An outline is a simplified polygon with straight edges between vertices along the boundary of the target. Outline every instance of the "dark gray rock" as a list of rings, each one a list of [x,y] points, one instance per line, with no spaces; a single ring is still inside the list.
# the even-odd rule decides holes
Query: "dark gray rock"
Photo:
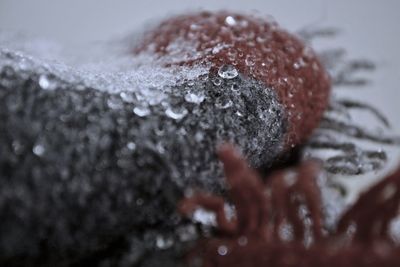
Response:
[[[110,265],[136,264],[146,266],[142,257],[149,258],[149,253],[161,253],[159,259],[179,257],[180,243],[195,239],[196,235],[193,226],[186,227],[176,212],[176,204],[187,188],[198,187],[215,192],[223,190],[221,169],[215,155],[215,148],[222,140],[237,143],[255,168],[268,163],[280,152],[284,127],[282,109],[273,90],[239,75],[227,78],[202,75],[193,80],[185,80],[157,91],[151,88],[129,91],[102,90],[86,83],[84,75],[73,80],[59,73],[56,68],[8,50],[1,50],[0,56],[0,265],[78,265],[103,263]]]

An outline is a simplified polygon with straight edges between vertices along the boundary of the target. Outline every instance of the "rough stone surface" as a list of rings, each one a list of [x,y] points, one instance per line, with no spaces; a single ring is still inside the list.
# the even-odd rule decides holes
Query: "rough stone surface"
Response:
[[[0,217],[2,226],[0,232],[0,258],[28,257],[41,258],[45,257],[71,259],[87,256],[108,246],[137,228],[146,229],[161,225],[166,228],[175,227],[178,222],[175,216],[175,203],[185,189],[195,185],[213,191],[222,190],[220,167],[214,155],[215,148],[220,141],[229,140],[241,146],[255,166],[265,162],[277,151],[285,125],[281,119],[282,109],[273,90],[268,90],[260,83],[244,79],[240,75],[232,79],[211,79],[204,77],[172,87],[166,91],[165,99],[160,103],[145,107],[133,92],[130,98],[123,94],[113,94],[78,84],[66,82],[51,73],[36,73],[35,69],[20,70],[21,58],[11,53],[2,52],[0,57],[3,62],[8,61],[0,70],[0,147]],[[48,90],[49,83],[55,87]]]
[[[223,11],[218,13],[205,12],[174,17],[161,23],[146,34],[144,39],[134,50],[135,54],[148,53],[153,53],[165,59],[167,65],[184,65],[211,64],[211,71],[217,72],[225,65],[230,65],[235,67],[239,73],[262,82],[269,88],[273,88],[276,92],[285,109],[285,117],[288,121],[288,128],[285,134],[285,146],[290,148],[303,143],[317,126],[328,104],[330,88],[330,78],[313,50],[307,46],[298,38],[279,27],[271,18],[237,14]]]
[[[176,203],[188,188],[197,187],[216,193],[225,191],[220,166],[215,157],[215,148],[221,142],[230,141],[241,149],[254,168],[269,164],[289,145],[296,144],[306,136],[319,117],[315,113],[312,121],[308,121],[310,111],[319,112],[325,102],[324,98],[327,93],[325,72],[309,66],[319,63],[312,53],[309,59],[309,64],[297,72],[295,63],[303,57],[298,53],[306,48],[293,37],[270,23],[251,17],[219,13],[215,15],[196,15],[176,18],[187,24],[191,20],[216,19],[217,24],[226,23],[226,31],[236,31],[235,21],[247,22],[250,28],[258,31],[241,29],[242,33],[258,35],[251,38],[258,42],[276,43],[277,49],[266,54],[254,54],[256,65],[238,55],[248,68],[225,57],[217,65],[214,58],[206,58],[198,64],[174,64],[183,58],[181,52],[194,47],[185,41],[174,43],[167,54],[160,55],[151,51],[137,52],[134,66],[122,64],[104,68],[82,68],[27,55],[26,51],[0,44],[0,265],[14,266],[23,265],[58,266],[81,265],[160,266],[160,261],[166,266],[174,266],[182,253],[182,246],[196,237],[195,225],[183,222],[176,213]],[[309,129],[293,137],[289,132],[298,131],[287,108],[293,104],[293,111],[303,111],[300,121]],[[265,76],[256,69],[264,67],[259,58],[269,54],[272,58],[266,73],[278,66],[274,76]],[[225,49],[223,43],[216,43],[210,38],[202,49],[216,55]],[[243,47],[245,53],[250,51],[252,41],[247,39],[236,43],[230,51]],[[314,108],[305,109],[304,102],[315,104]],[[263,46],[256,44],[256,53]],[[131,54],[127,53],[124,57],[130,60]],[[295,49],[294,56],[290,54],[291,48]],[[303,77],[304,86],[298,85]],[[319,94],[318,85],[323,91]],[[200,221],[204,214],[199,214]]]

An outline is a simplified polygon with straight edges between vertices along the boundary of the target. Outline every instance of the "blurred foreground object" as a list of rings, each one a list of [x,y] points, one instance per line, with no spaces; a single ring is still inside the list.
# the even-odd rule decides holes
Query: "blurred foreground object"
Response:
[[[224,166],[226,178],[229,188],[229,196],[235,208],[235,214],[232,220],[227,219],[224,210],[225,199],[213,195],[197,194],[183,200],[180,205],[180,211],[184,214],[190,214],[198,208],[204,208],[216,212],[218,225],[216,236],[200,240],[189,256],[189,262],[199,266],[210,267],[214,266],[273,267],[307,266],[334,267],[355,266],[359,267],[380,266],[400,266],[400,249],[390,232],[390,224],[399,215],[400,193],[400,169],[362,195],[355,205],[344,214],[339,221],[336,229],[326,229],[322,226],[323,214],[319,189],[317,183],[318,168],[314,162],[306,162],[295,168],[276,172],[267,177],[264,184],[261,179],[230,146],[223,146],[219,154]]]

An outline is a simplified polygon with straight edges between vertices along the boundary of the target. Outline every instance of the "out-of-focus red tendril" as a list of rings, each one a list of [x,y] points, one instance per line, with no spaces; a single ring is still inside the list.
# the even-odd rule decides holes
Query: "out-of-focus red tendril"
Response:
[[[391,238],[389,232],[389,224],[398,214],[400,198],[400,170],[384,179],[361,196],[358,201],[341,217],[336,230],[329,231],[323,227],[323,215],[319,188],[316,179],[319,174],[319,165],[311,161],[305,162],[294,168],[273,172],[264,182],[258,174],[250,168],[232,146],[224,145],[219,150],[219,156],[223,164],[231,202],[234,206],[236,216],[230,220],[226,216],[224,210],[225,201],[222,197],[203,193],[193,195],[182,200],[178,208],[182,214],[189,215],[196,209],[201,207],[216,213],[217,225],[217,234],[212,237],[199,240],[188,256],[189,263],[197,266],[212,267],[216,266],[267,267],[350,267],[400,266],[400,249]]]

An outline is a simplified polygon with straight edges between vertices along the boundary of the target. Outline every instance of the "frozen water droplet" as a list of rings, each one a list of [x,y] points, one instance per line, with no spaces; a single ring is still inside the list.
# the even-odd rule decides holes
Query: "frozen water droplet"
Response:
[[[173,108],[169,107],[165,112],[166,115],[171,118],[175,120],[179,120],[185,117],[188,113],[187,109],[183,108]]]
[[[242,19],[240,22],[240,26],[244,28],[248,27],[249,23],[246,19]]]
[[[226,246],[222,245],[218,247],[217,251],[219,255],[224,256],[228,254],[228,248]]]
[[[190,30],[194,31],[200,29],[200,26],[197,24],[191,24],[190,26]]]
[[[198,131],[195,135],[195,139],[197,142],[201,142],[204,138],[204,134],[203,133],[199,131],[199,133]]]
[[[254,66],[255,65],[255,61],[253,56],[249,55],[247,55],[245,61],[246,65],[250,67]]]
[[[230,65],[224,65],[220,67],[218,73],[219,76],[224,79],[233,79],[237,77],[238,76],[238,72],[236,68],[234,66]]]
[[[238,243],[240,246],[246,246],[248,242],[248,238],[245,236],[241,236],[240,238],[239,236]]]
[[[266,42],[267,38],[266,36],[257,36],[256,41],[260,43],[262,43]]]
[[[217,54],[223,50],[226,46],[222,45],[218,44],[220,45],[215,46],[212,50],[212,54],[215,54],[213,55]]]
[[[199,208],[200,209],[196,209],[193,214],[193,221],[200,223],[204,225],[216,225],[216,218],[215,213]]]
[[[244,116],[242,112],[238,111],[237,110],[235,114],[239,117],[243,117]]]
[[[386,185],[384,189],[382,191],[382,196],[384,200],[387,200],[391,198],[395,195],[397,191],[397,187],[393,184],[390,184]]]
[[[131,94],[125,92],[121,92],[120,95],[120,96],[124,102],[131,103],[135,102],[134,101],[134,96]]]
[[[284,176],[284,182],[285,182],[288,187],[289,185],[289,187],[294,185],[297,181],[297,177],[296,173],[292,171],[288,171]]]
[[[233,102],[229,99],[223,98],[219,98],[221,99],[217,99],[216,104],[215,104],[218,109],[226,109],[232,106],[233,104]]]
[[[39,78],[39,84],[42,89],[47,90],[52,90],[56,89],[57,84],[56,83],[56,82],[46,75],[41,75]]]
[[[135,107],[133,110],[133,111],[137,116],[142,117],[148,116],[151,112],[149,108],[147,107]]]
[[[197,236],[197,234],[196,229],[194,225],[186,225],[188,226],[179,227],[177,230],[178,236],[180,241],[185,242],[195,239]]]
[[[144,200],[142,198],[138,198],[136,201],[136,205],[138,206],[142,206],[144,204]]]
[[[163,154],[167,151],[166,150],[162,142],[157,142],[156,147],[156,149],[158,153]]]
[[[238,92],[239,90],[239,85],[237,83],[233,83],[231,87],[231,90],[235,92]]]
[[[270,115],[268,112],[262,112],[259,116],[260,119],[264,121],[264,120],[268,120],[268,119]]]
[[[33,148],[33,153],[38,156],[39,156],[39,157],[44,155],[45,149],[43,145],[39,144],[35,145]]]
[[[156,246],[160,249],[165,249],[170,248],[173,244],[174,242],[172,238],[164,237],[160,235],[156,237]]]
[[[222,80],[220,78],[216,78],[212,80],[212,83],[216,86],[220,86],[222,84]]]
[[[206,97],[202,94],[200,94],[190,93],[190,92],[185,95],[185,100],[190,103],[199,104],[203,102],[205,98]]]
[[[127,144],[127,148],[130,150],[134,151],[136,148],[136,144],[134,142],[130,142]]]
[[[293,64],[294,69],[298,70],[299,69],[306,66],[307,65],[303,58],[300,58],[298,61]]]
[[[281,239],[281,240],[286,241],[292,241],[293,239],[293,228],[291,224],[285,223],[279,227],[279,235]]]
[[[108,107],[110,107],[112,109],[120,109],[122,108],[122,104],[120,100],[121,99],[118,99],[113,97],[107,100],[107,102]]]
[[[16,154],[20,154],[23,150],[23,146],[20,141],[16,140],[12,142],[12,147],[14,151]]]
[[[225,19],[225,23],[230,26],[235,26],[237,23],[236,19],[232,16],[227,16]]]

